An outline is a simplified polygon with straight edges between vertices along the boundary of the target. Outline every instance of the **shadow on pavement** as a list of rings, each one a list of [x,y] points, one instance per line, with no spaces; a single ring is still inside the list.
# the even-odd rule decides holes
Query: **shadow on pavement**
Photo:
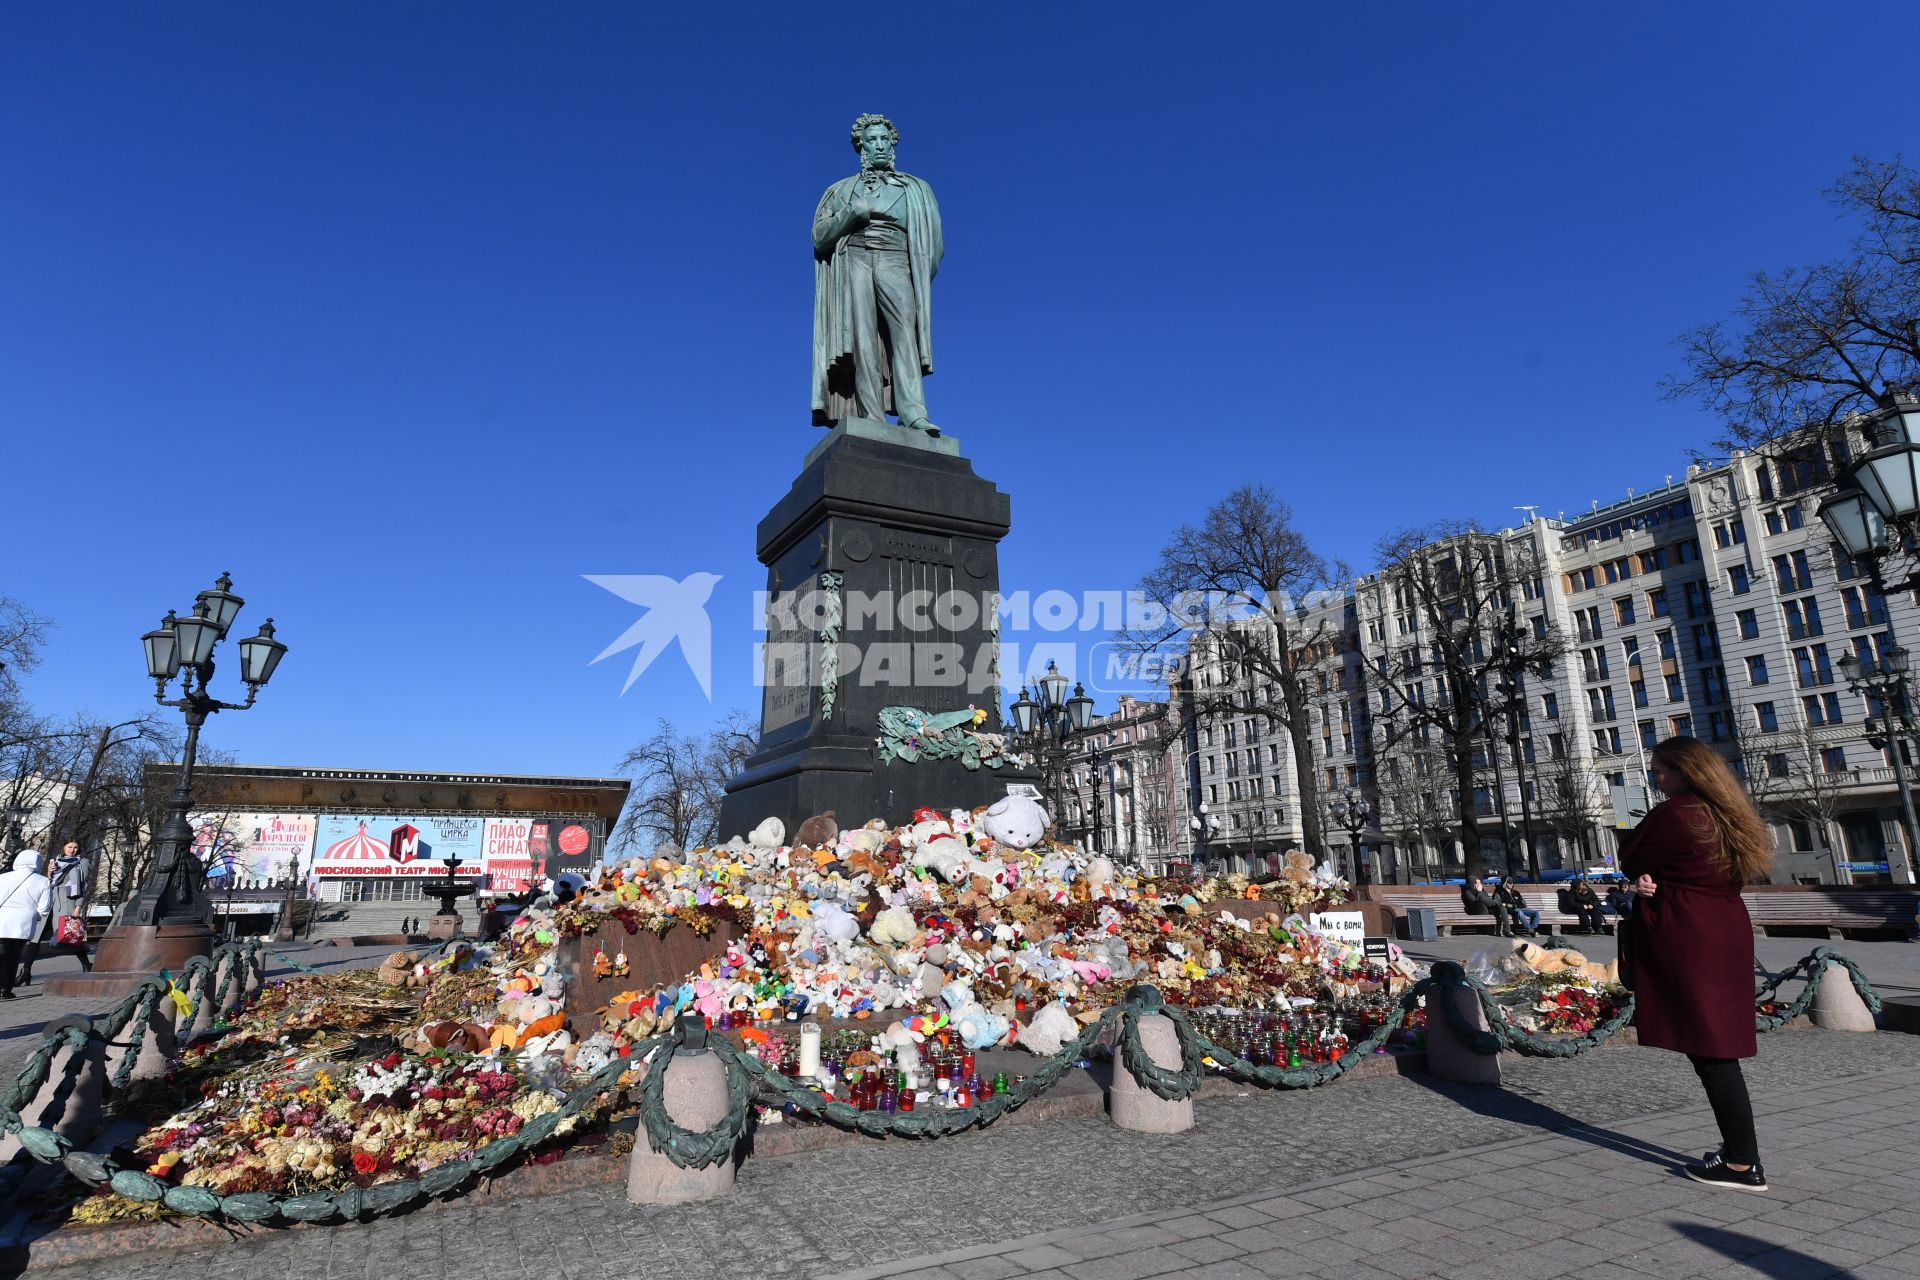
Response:
[[[1754,1236],[1720,1227],[1673,1220],[1667,1224],[1689,1240],[1707,1247],[1760,1274],[1794,1280],[1807,1280],[1811,1277],[1843,1277],[1855,1274],[1848,1268]]]
[[[1501,1088],[1449,1084],[1423,1072],[1408,1073],[1405,1078],[1483,1116],[1519,1124],[1545,1132],[1559,1134],[1677,1172],[1692,1157],[1652,1143],[1582,1121],[1548,1105]]]

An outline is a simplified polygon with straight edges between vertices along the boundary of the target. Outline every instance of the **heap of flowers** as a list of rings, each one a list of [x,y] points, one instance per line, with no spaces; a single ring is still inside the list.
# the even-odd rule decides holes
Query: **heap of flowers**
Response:
[[[1533,1009],[1539,1030],[1546,1033],[1585,1034],[1592,1031],[1612,1015],[1613,1007],[1605,992],[1582,979],[1555,985],[1543,982]]]

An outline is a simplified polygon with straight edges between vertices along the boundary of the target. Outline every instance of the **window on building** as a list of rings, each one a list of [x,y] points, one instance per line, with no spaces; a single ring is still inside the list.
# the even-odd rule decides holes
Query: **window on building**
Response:
[[[1750,575],[1746,565],[1735,565],[1728,569],[1730,589],[1733,594],[1748,594],[1751,589]]]
[[[1556,693],[1548,692],[1542,695],[1542,713],[1545,718],[1550,720],[1559,718],[1559,707]]]
[[[1638,707],[1646,707],[1649,703],[1644,679],[1636,678],[1629,683],[1634,705]]]
[[[1790,768],[1787,755],[1783,753],[1776,753],[1767,754],[1765,761],[1768,776],[1776,778],[1784,778],[1789,776]]]
[[[1682,584],[1687,617],[1694,618],[1705,616],[1708,611],[1705,583],[1696,581]]]
[[[1750,685],[1758,686],[1768,684],[1769,678],[1766,656],[1761,654],[1745,658]]]
[[[1822,694],[1807,695],[1802,698],[1804,712],[1810,725],[1838,724],[1843,722],[1842,704],[1838,693],[1830,692]]]
[[[1590,682],[1605,680],[1609,677],[1608,658],[1604,647],[1581,650],[1582,662],[1586,680]]]
[[[1833,683],[1833,676],[1827,648],[1823,643],[1808,647],[1796,648],[1793,652],[1799,686],[1803,688]]]
[[[1677,656],[1672,630],[1664,630],[1657,633],[1657,639],[1660,655],[1663,660],[1674,660]]]
[[[1719,657],[1717,631],[1711,623],[1696,624],[1692,629],[1696,658],[1704,661]]]
[[[1646,748],[1651,748],[1657,744],[1658,740],[1656,723],[1652,720],[1640,720],[1638,724],[1639,735],[1642,746]]]
[[[1629,625],[1635,622],[1635,602],[1632,596],[1618,597],[1614,602],[1617,625],[1624,626]]]
[[[1674,544],[1675,555],[1678,563],[1683,564],[1700,561],[1700,552],[1698,540],[1689,538],[1680,541]]]
[[[1596,721],[1609,721],[1615,718],[1613,691],[1610,685],[1586,690],[1589,701],[1591,718]]]
[[[1686,700],[1682,676],[1678,672],[1665,676],[1666,698],[1667,702],[1677,702]]]
[[[1775,705],[1771,700],[1754,703],[1757,730],[1766,733],[1778,732],[1779,724]]]
[[[1887,623],[1886,601],[1882,595],[1870,586],[1844,587],[1841,592],[1848,629],[1857,629],[1871,625],[1877,627]]]
[[[1843,746],[1824,747],[1820,751],[1823,769],[1826,773],[1836,773],[1845,772],[1847,767],[1845,750]]]
[[[1726,694],[1724,669],[1717,665],[1703,667],[1701,671],[1702,701],[1709,707],[1724,704]]]
[[[1710,740],[1716,742],[1726,741],[1732,737],[1730,716],[1724,711],[1715,711],[1710,713]]]
[[[1783,616],[1790,639],[1799,640],[1818,637],[1824,634],[1816,597],[1809,596],[1802,598],[1782,601]]]
[[[1837,578],[1842,581],[1853,581],[1864,574],[1864,568],[1860,562],[1838,544],[1834,542],[1831,546],[1832,557]]]
[[[1565,758],[1565,739],[1562,733],[1552,733],[1549,737],[1550,758],[1557,760]]]
[[[1665,587],[1652,590],[1647,593],[1649,612],[1651,617],[1666,617],[1670,613]]]
[[[1774,497],[1774,490],[1770,464],[1763,458],[1754,472],[1761,500],[1772,501]]]
[[[1667,565],[1667,556],[1664,548],[1656,547],[1640,554],[1640,572],[1644,574],[1663,570]]]
[[[1772,557],[1772,563],[1775,570],[1777,583],[1782,593],[1793,593],[1811,590],[1813,586],[1808,558],[1804,549]]]
[[[1759,632],[1756,609],[1739,610],[1736,616],[1740,635],[1744,639],[1753,639],[1758,638]]]
[[[1692,736],[1692,723],[1690,715],[1682,715],[1669,718],[1672,729],[1672,736]]]
[[[1598,605],[1575,610],[1576,628],[1581,641],[1590,641],[1602,638],[1600,607]]]

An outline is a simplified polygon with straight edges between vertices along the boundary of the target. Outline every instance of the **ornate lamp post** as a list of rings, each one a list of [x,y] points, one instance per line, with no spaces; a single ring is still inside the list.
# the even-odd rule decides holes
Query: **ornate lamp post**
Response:
[[[1067,695],[1068,677],[1058,671],[1056,662],[1050,661],[1045,672],[1034,682],[1040,696],[1037,702],[1023,685],[1018,698],[1010,707],[1015,729],[1023,745],[1045,760],[1052,811],[1057,823],[1064,818],[1060,781],[1072,736],[1089,728],[1093,700],[1079,683],[1074,684],[1071,698]],[[1092,753],[1093,781],[1093,849],[1099,852],[1099,753]]]
[[[1523,634],[1516,614],[1510,606],[1497,634],[1502,658],[1502,678],[1498,687],[1506,703],[1509,745],[1514,759],[1522,810],[1522,821],[1530,880],[1536,883],[1542,881],[1537,842],[1534,833],[1526,769],[1527,764],[1521,738],[1521,721],[1524,691],[1522,682],[1528,666],[1522,643]]]
[[[1204,864],[1212,842],[1223,829],[1219,816],[1209,812],[1209,806],[1203,801],[1197,807],[1197,812],[1189,817],[1188,823],[1196,853],[1200,855],[1199,860]]]
[[[1853,653],[1842,655],[1837,664],[1851,691],[1868,697],[1868,742],[1875,747],[1886,750],[1892,765],[1902,809],[1902,830],[1906,848],[1910,881],[1920,881],[1920,866],[1916,866],[1916,847],[1920,842],[1920,831],[1904,760],[1906,746],[1915,728],[1908,704],[1909,652],[1901,646],[1889,648],[1875,668],[1867,669]]]
[[[149,675],[156,681],[155,701],[182,711],[187,727],[178,782],[157,840],[153,862],[137,893],[120,911],[112,928],[102,937],[94,973],[56,979],[48,988],[54,994],[115,994],[160,968],[176,968],[193,955],[211,953],[211,911],[205,888],[205,872],[193,851],[193,832],[188,820],[199,732],[207,717],[220,711],[249,709],[287,651],[268,618],[256,635],[238,641],[240,676],[248,691],[244,703],[224,702],[207,692],[215,672],[214,652],[245,602],[231,591],[231,577],[223,572],[213,588],[200,592],[190,616],[180,617],[170,611],[157,628],[142,635]],[[179,697],[168,700],[166,691],[175,677],[181,681]]]
[[[1355,874],[1354,883],[1356,887],[1363,887],[1371,883],[1370,869],[1361,839],[1361,835],[1371,815],[1371,809],[1364,797],[1354,790],[1348,790],[1331,798],[1328,805],[1331,815],[1347,832],[1353,853]]]

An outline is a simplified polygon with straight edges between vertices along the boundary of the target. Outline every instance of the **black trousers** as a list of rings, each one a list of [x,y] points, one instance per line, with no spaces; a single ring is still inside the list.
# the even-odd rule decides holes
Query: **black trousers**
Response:
[[[0,938],[0,993],[11,995],[15,984],[15,972],[23,943],[21,939]]]
[[[87,944],[68,944],[49,941],[36,940],[25,943],[21,954],[18,980],[21,985],[30,984],[32,966],[40,957],[43,951],[49,954],[74,953],[80,961],[83,971],[90,972],[92,965]]]
[[[1753,1165],[1759,1162],[1756,1130],[1749,1096],[1738,1059],[1712,1058],[1687,1055],[1702,1082],[1722,1137],[1722,1158],[1730,1164]]]

